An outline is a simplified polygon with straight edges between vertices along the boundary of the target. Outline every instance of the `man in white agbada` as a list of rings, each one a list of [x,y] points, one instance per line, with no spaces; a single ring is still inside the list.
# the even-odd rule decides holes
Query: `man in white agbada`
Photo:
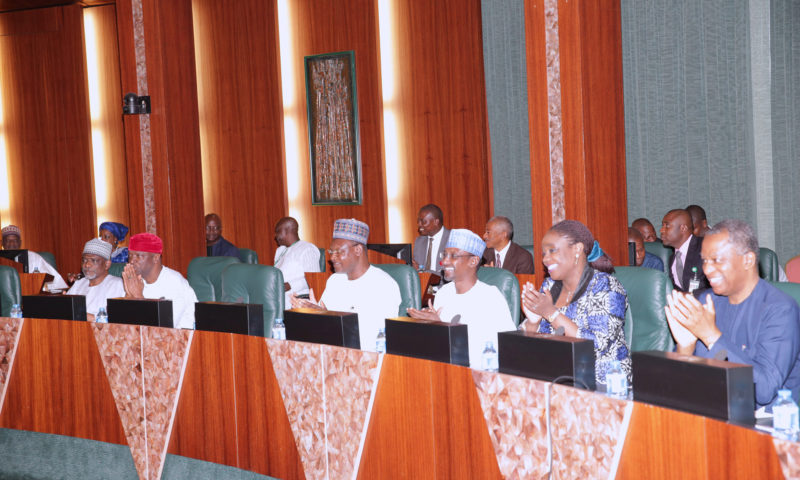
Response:
[[[87,242],[84,247],[81,259],[81,269],[84,277],[76,281],[68,291],[67,295],[85,295],[86,301],[87,320],[94,321],[100,308],[107,308],[107,298],[117,298],[126,296],[122,279],[108,273],[111,262],[112,245],[97,238]]]
[[[485,247],[484,241],[477,234],[465,229],[452,229],[441,260],[445,279],[451,282],[439,289],[434,301],[422,310],[409,308],[408,312],[411,317],[438,321],[451,322],[456,316],[461,315],[457,322],[468,325],[469,355],[471,368],[480,368],[482,353],[487,341],[491,341],[497,350],[497,332],[516,330],[506,299],[497,288],[478,280],[477,273]]]
[[[58,271],[36,252],[28,249],[28,272],[31,273],[37,272],[51,274],[54,280],[47,285],[48,290],[55,290],[66,289],[68,286]],[[4,250],[16,250],[21,249],[21,230],[16,225],[8,225],[2,229],[2,245]]]
[[[326,309],[332,311],[354,312],[358,313],[360,344],[362,350],[375,351],[377,337],[379,330],[385,326],[385,318],[397,317],[401,298],[398,285],[387,273],[369,264],[366,247],[369,231],[367,224],[354,219],[338,219],[334,225],[333,240],[328,251],[329,257],[335,272],[327,281],[325,290],[319,302],[316,301],[313,290],[310,290],[310,300],[301,299],[293,295],[291,299],[292,308],[305,308]]]
[[[163,298],[172,301],[173,313],[173,326],[176,328],[193,329],[195,324],[194,312],[197,301],[196,294],[187,281],[179,272],[162,265],[163,242],[158,236],[148,233],[140,233],[131,237],[129,244],[129,262],[125,267],[122,277],[127,298],[140,299],[158,299]]]
[[[309,293],[309,288],[305,278],[305,272],[319,272],[319,264],[320,250],[313,244],[299,239],[297,220],[291,217],[284,217],[277,222],[275,229],[275,240],[279,247],[275,253],[274,266],[283,273],[286,305],[290,307],[292,294],[300,296]]]

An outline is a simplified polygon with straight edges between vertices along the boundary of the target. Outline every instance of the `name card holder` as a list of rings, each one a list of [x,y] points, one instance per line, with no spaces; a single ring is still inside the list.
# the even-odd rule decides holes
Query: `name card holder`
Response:
[[[66,320],[87,321],[86,302],[86,298],[82,295],[22,295],[22,307],[23,313],[26,318],[61,319]]]
[[[301,308],[284,311],[284,321],[287,340],[332,345],[360,349],[360,339],[357,313],[329,311]]]
[[[755,408],[753,374],[752,366],[670,352],[648,351],[632,353],[634,400],[751,426],[755,423],[754,412]]]
[[[264,337],[263,304],[249,304],[214,302],[197,302],[195,306],[195,329],[199,330],[239,334]]]
[[[551,381],[563,376],[572,377],[576,386],[584,385],[591,390],[596,389],[594,341],[590,340],[558,335],[531,333],[522,331],[498,332],[498,348],[499,372],[547,381]]]
[[[387,318],[385,323],[386,329],[387,353],[436,361],[469,367],[468,328],[466,324],[456,324],[403,317]]]
[[[159,327],[173,328],[172,304],[172,300],[148,299],[138,299],[116,298],[118,299],[107,299],[107,310],[109,323],[137,325]]]

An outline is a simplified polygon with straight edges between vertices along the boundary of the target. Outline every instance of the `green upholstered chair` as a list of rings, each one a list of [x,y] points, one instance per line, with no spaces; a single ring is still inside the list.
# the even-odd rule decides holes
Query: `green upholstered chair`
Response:
[[[769,283],[794,298],[796,302],[800,305],[800,284],[791,282],[771,282]]]
[[[535,258],[534,245],[519,245],[527,251]]]
[[[771,282],[779,282],[779,263],[777,255],[774,251],[768,248],[761,247],[759,253],[759,274],[761,278]]]
[[[45,251],[40,251],[42,252],[35,252],[37,253],[49,264],[55,269],[58,271],[55,257],[53,253]]]
[[[222,271],[230,265],[240,263],[238,258],[230,257],[195,257],[191,261],[188,267],[187,276],[189,283],[195,291],[199,302],[204,302],[221,301],[222,293]]]
[[[234,263],[225,268],[222,274],[222,296],[221,301],[225,302],[263,304],[263,308],[265,336],[271,337],[271,329],[275,318],[283,318],[285,308],[284,283],[283,275],[279,269],[271,266]]]
[[[495,286],[504,296],[508,304],[514,324],[518,326],[520,322],[521,304],[520,296],[521,292],[518,281],[515,275],[508,271],[500,268],[487,267],[483,267],[478,269],[478,279],[487,284]]]
[[[657,256],[662,260],[664,267],[664,273],[667,273],[669,268],[669,261],[674,249],[671,247],[664,246],[661,242],[644,242],[645,250],[650,253]]]
[[[0,317],[9,317],[12,305],[15,304],[21,304],[21,287],[19,275],[13,267],[5,266],[0,266]]]
[[[128,263],[112,263],[109,269],[109,274],[116,276],[121,278],[124,269],[127,264]]]
[[[400,316],[408,316],[406,308],[412,308],[419,309],[421,302],[421,289],[419,275],[412,267],[402,264],[375,264],[374,266],[382,270],[391,276],[397,283],[399,287],[401,295],[401,302],[398,314]]]
[[[673,287],[669,279],[665,274],[652,269],[639,267],[615,267],[615,275],[626,290],[627,294],[632,325],[625,330],[632,328],[630,346],[632,351],[652,350],[669,351],[675,346],[671,335],[664,311],[668,295]],[[629,318],[626,313],[626,325]]]
[[[258,264],[259,262],[258,254],[254,250],[245,248],[239,248],[239,258],[242,263],[253,264]]]
[[[320,254],[320,272],[326,272],[327,270],[326,249],[322,248],[319,248]]]

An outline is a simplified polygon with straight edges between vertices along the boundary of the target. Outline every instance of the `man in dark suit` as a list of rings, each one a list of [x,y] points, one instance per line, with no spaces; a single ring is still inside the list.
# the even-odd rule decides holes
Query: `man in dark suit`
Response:
[[[505,269],[513,273],[528,274],[534,274],[533,257],[529,252],[512,241],[513,237],[513,224],[507,217],[495,216],[487,222],[483,238],[486,243],[486,249],[483,254],[483,261],[486,266],[492,266]]]
[[[692,293],[698,293],[710,286],[703,272],[701,254],[702,238],[693,236],[693,223],[690,215],[686,210],[676,209],[668,212],[663,219],[660,233],[663,244],[674,248],[674,253],[670,256],[669,265],[669,275],[676,289],[683,292],[689,292],[691,279],[693,274],[692,269],[695,268],[699,279],[699,287],[692,289]]]
[[[438,273],[441,272],[440,257],[446,247],[450,232],[448,229],[443,226],[443,214],[441,209],[437,206],[433,204],[429,204],[422,207],[419,211],[417,220],[419,236],[414,242],[412,265],[418,271]]]

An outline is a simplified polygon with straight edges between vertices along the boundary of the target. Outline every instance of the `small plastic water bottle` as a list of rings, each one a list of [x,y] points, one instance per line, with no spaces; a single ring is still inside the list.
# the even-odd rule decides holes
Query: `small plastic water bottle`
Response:
[[[381,327],[378,334],[376,338],[376,352],[381,353],[386,353],[386,340],[385,327]]]
[[[10,313],[10,317],[13,318],[23,318],[23,315],[22,310],[19,304],[13,304]]]
[[[688,289],[689,293],[693,293],[699,288],[700,284],[700,276],[697,267],[692,267],[692,274],[689,283]]]
[[[95,322],[98,323],[108,323],[108,316],[105,308],[101,307],[98,312],[95,318]]]
[[[280,340],[286,340],[286,335],[285,326],[283,322],[282,318],[276,318],[272,330],[272,335],[273,339]]]
[[[775,436],[786,440],[796,441],[798,434],[798,406],[794,401],[791,395],[791,390],[786,389],[778,390],[778,401],[772,406],[773,414],[773,427]]]
[[[38,268],[39,267],[35,267],[33,271],[33,273],[41,273]]]
[[[482,353],[482,362],[481,369],[485,371],[492,372],[497,372],[499,368],[498,354],[494,347],[493,341],[486,341],[484,349]]]
[[[627,398],[628,394],[628,387],[627,376],[623,369],[620,361],[616,360],[610,363],[606,375],[606,391],[608,395],[618,398]]]

